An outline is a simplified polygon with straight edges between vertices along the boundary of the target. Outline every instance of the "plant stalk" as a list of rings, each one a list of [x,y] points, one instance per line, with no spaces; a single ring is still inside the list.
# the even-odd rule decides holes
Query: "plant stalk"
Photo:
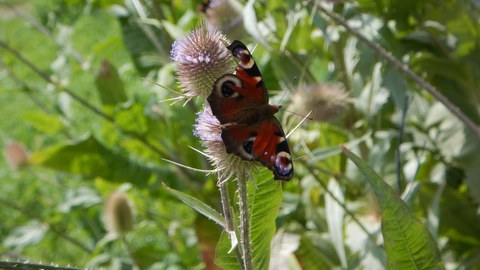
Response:
[[[253,261],[251,244],[250,237],[250,226],[248,208],[247,182],[247,179],[243,173],[239,172],[238,174],[237,189],[239,198],[240,220],[240,241],[242,249],[242,257],[245,270],[253,270]]]

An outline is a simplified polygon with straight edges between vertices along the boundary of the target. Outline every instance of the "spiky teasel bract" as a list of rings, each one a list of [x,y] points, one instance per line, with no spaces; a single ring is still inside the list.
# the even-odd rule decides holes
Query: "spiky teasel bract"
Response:
[[[214,82],[223,75],[233,73],[235,67],[235,63],[230,51],[225,47],[229,43],[226,39],[219,31],[213,30],[207,30],[202,27],[191,32],[186,36],[173,44],[172,53],[172,60],[178,63],[178,80],[187,97],[201,97],[206,98],[212,91]],[[250,171],[253,166],[251,162],[245,161],[238,157],[227,153],[224,143],[221,137],[222,128],[218,120],[212,113],[208,102],[205,102],[203,111],[199,112],[195,127],[194,134],[201,139],[205,154],[208,158],[219,178],[219,182],[227,180],[239,173],[243,175],[250,175]]]
[[[194,134],[201,139],[201,142],[204,148],[204,151],[219,177],[219,181],[225,181],[239,174],[247,176],[251,174],[252,169],[254,169],[254,163],[252,162],[243,160],[238,156],[227,153],[225,145],[221,137],[222,129],[221,125],[217,118],[212,114],[211,109],[208,103],[205,103],[203,110],[198,113],[198,117],[196,120],[197,124],[195,126]]]
[[[228,42],[226,38],[221,32],[214,30],[210,31],[205,29],[203,26],[189,33],[190,34],[176,41],[172,46],[171,56],[172,60],[178,63],[177,75],[180,86],[184,93],[188,98],[197,97],[201,97],[206,98],[211,92],[214,82],[223,75],[232,71],[235,64],[231,55],[225,45]]]

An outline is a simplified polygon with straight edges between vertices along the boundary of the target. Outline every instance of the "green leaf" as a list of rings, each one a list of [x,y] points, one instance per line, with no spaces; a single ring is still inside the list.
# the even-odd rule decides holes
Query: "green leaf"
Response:
[[[302,269],[308,270],[313,269],[311,270],[320,269],[333,269],[336,265],[332,260],[332,258],[328,252],[325,252],[317,247],[312,243],[311,235],[302,235],[300,239],[300,245],[295,254],[297,259],[302,266]],[[335,260],[338,258],[334,258]]]
[[[221,235],[218,243],[216,249],[215,260],[215,264],[226,270],[242,270],[241,263],[241,258],[236,258],[236,252],[232,251],[228,253],[231,249],[231,242],[229,232],[223,231]]]
[[[464,194],[447,186],[444,187],[440,201],[440,212],[439,216],[440,220],[440,234],[447,236],[450,242],[456,244],[456,246],[463,245],[475,247],[480,246],[480,226],[472,226],[472,224],[480,224],[480,219],[476,213],[477,211],[477,206]],[[428,185],[424,185],[420,190],[420,198],[424,205],[426,205],[433,200],[439,186],[437,185],[430,184]]]
[[[324,145],[334,145],[335,141],[340,142],[335,145],[337,146],[324,146],[320,148],[313,150],[312,153],[314,157],[309,160],[310,165],[315,162],[322,161],[326,159],[337,155],[341,153],[341,149],[337,148],[339,143],[343,143],[348,147],[351,148],[355,147],[359,144],[363,142],[367,139],[371,137],[371,132],[367,132],[366,134],[359,138],[354,139],[348,142],[344,143],[344,140],[342,142],[344,135],[337,131],[336,130],[335,136],[331,136],[336,138],[340,137],[340,140],[336,140],[332,142],[328,143],[323,141]],[[322,128],[324,132],[328,132],[326,136],[330,136],[333,132],[333,129]]]
[[[248,183],[248,204],[250,219],[250,234],[254,269],[268,269],[270,257],[270,246],[272,238],[276,230],[276,226],[275,221],[278,215],[281,201],[283,196],[282,185],[282,181],[274,181],[271,171],[265,169],[255,175],[255,180],[256,186],[251,182]],[[234,254],[226,254],[231,247],[231,243],[227,233],[221,237],[216,254],[216,263],[224,269],[239,269],[231,266],[235,264],[239,264]]]
[[[387,265],[388,269],[444,269],[436,243],[425,225],[421,223],[405,202],[400,199],[400,198],[390,186],[382,180],[380,176],[365,162],[342,146],[344,152],[355,164],[368,181],[376,196],[382,213],[382,231],[387,258]]]
[[[129,105],[122,106],[115,115],[115,123],[119,126],[125,131],[144,135],[149,131],[148,120],[144,114],[143,107],[139,104],[127,104]]]
[[[101,100],[104,105],[115,105],[119,103],[127,102],[127,97],[125,91],[124,85],[115,67],[108,61],[104,60],[101,65],[100,71],[97,75],[95,81],[96,88],[100,95]]]
[[[54,135],[60,133],[64,128],[64,126],[60,119],[56,116],[43,113],[38,111],[36,112],[27,112],[22,115],[22,118],[34,126],[36,129],[49,135]]]
[[[254,269],[269,269],[270,249],[270,244],[276,230],[276,225],[275,221],[278,215],[283,196],[282,181],[274,181],[273,179],[272,172],[264,168],[263,171],[257,175],[255,179],[257,187],[251,183],[248,186],[248,204],[250,211],[251,238]]]
[[[406,82],[402,75],[399,71],[393,68],[389,68],[385,75],[383,79],[382,84],[389,92],[394,102],[396,107],[400,110],[404,108],[406,100],[407,89],[408,89]]]
[[[38,244],[44,237],[48,230],[48,226],[39,222],[40,221],[31,220],[27,225],[17,227],[3,242],[6,247],[15,248],[20,248],[25,247],[31,245]]]
[[[196,198],[182,192],[173,189],[164,184],[163,186],[166,191],[186,204],[191,207],[198,212],[208,218],[214,221],[218,224],[224,227],[226,226],[224,217],[219,213],[208,205],[197,199]]]
[[[344,220],[345,210],[341,206],[330,194],[325,194],[325,212],[330,238],[334,246],[343,268],[347,268],[347,258],[345,250],[344,241]],[[335,178],[331,177],[328,183],[328,189],[335,198],[342,203],[345,203],[344,192],[338,182]]]
[[[158,170],[132,161],[107,148],[98,141],[92,135],[78,141],[69,143],[63,143],[35,153],[33,153],[31,160],[33,164],[44,166],[55,170],[77,174],[92,178],[99,177],[116,182],[129,182],[139,186],[146,186],[152,177],[158,177],[162,172]]]

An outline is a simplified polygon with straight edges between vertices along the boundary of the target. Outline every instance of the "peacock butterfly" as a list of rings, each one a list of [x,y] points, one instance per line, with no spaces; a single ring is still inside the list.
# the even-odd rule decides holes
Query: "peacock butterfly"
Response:
[[[283,130],[279,122],[274,116],[281,106],[270,105],[267,91],[260,72],[250,52],[242,42],[235,40],[227,47],[239,61],[234,74],[226,74],[216,80],[211,93],[207,99],[213,114],[219,121],[222,126],[222,132],[221,136],[226,148],[227,153],[234,154],[245,160],[254,160],[261,163],[273,172],[275,180],[290,180],[293,175],[293,165],[288,144]]]

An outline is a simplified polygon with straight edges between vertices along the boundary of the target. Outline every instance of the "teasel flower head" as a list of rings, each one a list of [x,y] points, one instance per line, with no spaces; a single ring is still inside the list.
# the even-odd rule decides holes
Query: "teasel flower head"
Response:
[[[292,96],[292,101],[289,110],[299,114],[306,114],[310,111],[312,111],[311,117],[315,120],[320,121],[329,121],[334,119],[342,114],[348,102],[348,94],[345,89],[339,86],[330,84],[315,84],[311,85],[301,86],[296,90]]]
[[[225,145],[221,137],[222,129],[221,125],[217,118],[213,115],[210,107],[208,103],[205,103],[203,110],[198,113],[198,118],[197,118],[194,132],[195,136],[199,137],[204,148],[204,152],[213,167],[218,176],[219,182],[222,182],[231,179],[237,175],[250,176],[252,179],[252,172],[255,168],[254,162],[243,160],[235,155],[227,153]]]
[[[214,82],[220,77],[225,74],[233,71],[235,63],[231,54],[225,45],[228,41],[225,36],[216,30],[208,31],[203,26],[189,33],[187,36],[186,36],[174,42],[172,46],[171,57],[173,61],[178,63],[177,71],[177,75],[180,86],[184,93],[188,98],[197,97],[201,97],[206,98],[211,92]]]
[[[124,235],[133,229],[134,222],[135,216],[131,202],[125,193],[118,191],[111,194],[107,200],[105,206],[105,221],[107,230],[111,235],[119,237]]]
[[[18,169],[28,164],[30,155],[23,145],[15,141],[10,141],[6,143],[4,150],[4,156],[7,162],[10,166],[10,167],[14,169]]]
[[[241,39],[245,35],[245,31],[243,22],[242,9],[237,2],[230,0],[211,0],[203,3],[202,10],[205,15],[205,24],[208,30],[213,31],[211,30],[217,29],[226,34],[230,37],[234,39]]]

